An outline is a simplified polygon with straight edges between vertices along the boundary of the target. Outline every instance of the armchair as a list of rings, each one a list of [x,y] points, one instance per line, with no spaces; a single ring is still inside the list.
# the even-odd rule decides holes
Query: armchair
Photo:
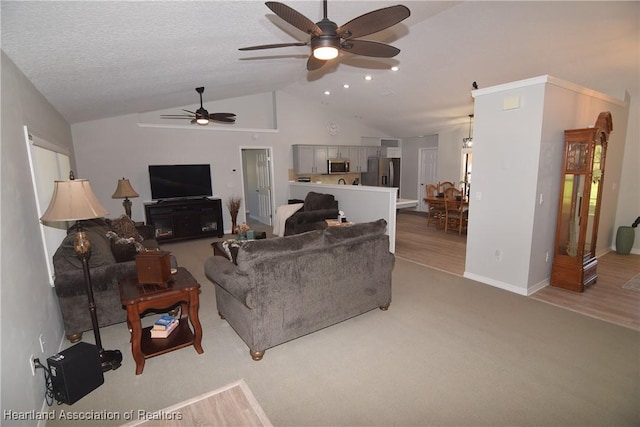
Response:
[[[333,195],[313,192],[309,192],[305,198],[303,207],[289,217],[285,222],[285,227],[284,236],[292,235],[314,230],[326,228],[326,224],[325,219],[337,219],[339,213],[338,204]]]

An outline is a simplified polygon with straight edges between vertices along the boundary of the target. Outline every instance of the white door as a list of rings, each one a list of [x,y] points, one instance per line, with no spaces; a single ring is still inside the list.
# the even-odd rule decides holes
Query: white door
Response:
[[[256,173],[258,180],[257,184],[258,204],[258,221],[264,224],[272,225],[271,200],[270,160],[268,150],[261,150],[257,153],[256,162]]]
[[[266,225],[272,225],[271,219],[272,217],[272,202],[270,164],[270,157],[268,149],[242,149],[243,169],[243,180],[244,192],[246,200],[245,207],[248,216],[252,219]]]
[[[426,193],[426,187],[428,184],[437,182],[437,148],[423,148],[419,150],[419,179],[418,198],[419,202],[418,207],[418,211],[426,212],[428,208],[427,204],[424,200]]]

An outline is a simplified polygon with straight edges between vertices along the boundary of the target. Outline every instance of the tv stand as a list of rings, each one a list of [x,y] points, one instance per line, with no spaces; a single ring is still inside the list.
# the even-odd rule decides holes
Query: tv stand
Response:
[[[156,240],[161,241],[193,239],[214,236],[223,238],[224,232],[222,210],[222,201],[218,198],[199,198],[195,199],[168,200],[145,204],[146,223],[154,226],[156,231]]]

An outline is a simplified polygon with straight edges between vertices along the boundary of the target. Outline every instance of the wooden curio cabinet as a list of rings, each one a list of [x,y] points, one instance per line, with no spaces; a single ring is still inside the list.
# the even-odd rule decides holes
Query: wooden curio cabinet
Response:
[[[605,161],[609,134],[612,130],[612,118],[610,112],[604,112],[599,115],[594,128],[566,130],[560,195],[555,242],[555,248],[550,285],[582,293],[587,286],[594,284],[597,279],[597,260],[595,256],[602,191],[605,174]]]

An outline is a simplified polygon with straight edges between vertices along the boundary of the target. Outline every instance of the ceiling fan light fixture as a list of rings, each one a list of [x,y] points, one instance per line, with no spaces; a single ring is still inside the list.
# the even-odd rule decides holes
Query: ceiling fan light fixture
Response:
[[[202,107],[197,110],[196,111],[196,123],[199,125],[207,125],[209,122],[209,114],[207,110]]]
[[[472,120],[474,116],[474,114],[469,114],[469,136],[464,138],[463,139],[463,148],[472,148],[473,144],[473,139],[471,134],[472,126]]]
[[[313,55],[316,59],[323,60],[330,60],[336,58],[338,55],[338,49],[332,46],[323,46],[313,49]]]
[[[312,51],[315,58],[321,60],[329,60],[333,59],[337,57],[339,53],[339,37],[332,35],[324,36],[314,37],[311,42]]]

